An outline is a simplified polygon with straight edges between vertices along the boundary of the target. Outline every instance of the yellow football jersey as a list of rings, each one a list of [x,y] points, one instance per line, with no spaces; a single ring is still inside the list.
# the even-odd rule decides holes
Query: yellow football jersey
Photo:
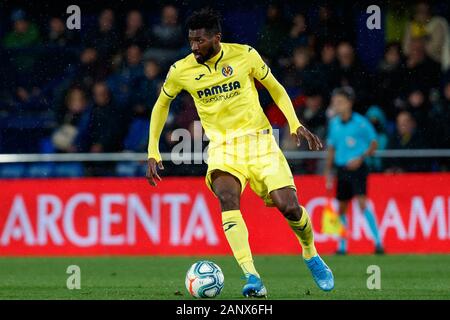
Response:
[[[269,75],[270,69],[255,49],[247,45],[225,43],[221,43],[221,51],[216,55],[203,64],[199,64],[191,54],[173,64],[169,71],[161,91],[170,99],[174,99],[180,91],[185,90],[193,97],[200,119],[206,134],[212,143],[221,143],[233,138],[267,129],[271,130],[271,126],[260,105],[254,79],[263,80]]]

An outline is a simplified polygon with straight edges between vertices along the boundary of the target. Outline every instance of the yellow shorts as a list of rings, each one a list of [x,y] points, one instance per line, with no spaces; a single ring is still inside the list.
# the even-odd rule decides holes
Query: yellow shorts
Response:
[[[226,143],[213,145],[210,144],[208,151],[208,168],[205,180],[209,189],[213,191],[212,186],[211,175],[214,170],[219,170],[229,173],[237,178],[241,184],[241,194],[249,181],[251,188],[258,196],[262,198],[267,206],[274,206],[273,202],[270,196],[271,191],[285,187],[296,189],[294,182],[292,173],[285,157],[279,147],[272,133],[258,133],[236,138]]]

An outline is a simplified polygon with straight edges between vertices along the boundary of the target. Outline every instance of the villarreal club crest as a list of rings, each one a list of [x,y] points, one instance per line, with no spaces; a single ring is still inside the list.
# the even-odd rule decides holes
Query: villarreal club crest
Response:
[[[232,75],[233,73],[233,69],[229,64],[228,66],[224,66],[222,69],[222,73],[224,77],[228,77]]]

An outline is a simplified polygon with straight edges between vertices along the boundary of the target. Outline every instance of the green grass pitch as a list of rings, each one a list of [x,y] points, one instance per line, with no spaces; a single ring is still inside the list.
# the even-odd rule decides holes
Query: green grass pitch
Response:
[[[176,299],[191,299],[184,285],[185,274],[191,264],[198,260],[208,259],[218,264],[223,270],[225,277],[225,287],[218,299],[243,299],[240,292],[244,282],[241,277],[241,272],[232,256],[212,256],[210,257],[101,257],[83,258],[79,257],[61,258],[0,258],[0,299]],[[315,285],[306,267],[299,256],[255,256],[255,262],[268,290],[268,299],[299,299],[303,300],[318,299],[450,299],[450,255],[396,255],[376,256],[363,255],[359,256],[322,256],[335,274],[335,289],[329,293],[321,292]],[[66,272],[68,265],[78,265],[81,269],[81,290],[68,290],[65,283],[70,275]],[[367,285],[367,268],[371,265],[378,265],[381,270],[381,290],[368,290]]]

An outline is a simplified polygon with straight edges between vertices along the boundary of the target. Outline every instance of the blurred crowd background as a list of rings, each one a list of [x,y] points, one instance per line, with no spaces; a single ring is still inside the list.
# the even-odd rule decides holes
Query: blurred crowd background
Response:
[[[450,4],[445,1],[418,2],[392,1],[381,3],[382,25],[380,30],[371,30],[366,27],[368,1],[355,4],[339,1],[263,2],[251,0],[236,5],[217,5],[203,1],[164,2],[160,1],[138,5],[120,3],[115,6],[103,4],[81,6],[81,30],[67,30],[65,7],[43,9],[35,5],[3,3],[0,7],[0,153],[146,152],[150,114],[169,66],[176,60],[190,53],[184,21],[191,12],[207,4],[221,11],[223,18],[223,42],[245,43],[255,47],[271,67],[272,71],[289,93],[299,118],[311,130],[325,140],[328,120],[335,115],[333,107],[329,105],[330,91],[342,85],[353,86],[357,96],[355,110],[369,118],[377,130],[380,149],[450,149],[450,32],[449,28]],[[139,175],[143,173],[135,164],[93,165],[85,167],[75,164],[55,172],[55,165],[46,163],[33,171],[12,165],[0,167],[0,175],[31,176],[48,175],[51,169],[53,175]],[[202,139],[192,125],[198,119],[193,101],[187,93],[181,93],[172,104],[160,147],[163,153],[171,150],[170,134],[176,127],[191,130],[193,139]],[[448,159],[377,159],[370,159],[371,171],[379,172],[447,171],[449,166]],[[289,136],[285,120],[265,89],[259,84],[260,101],[272,125],[280,131],[280,147],[289,151],[298,149]],[[316,160],[307,160],[296,164],[292,169],[297,173],[318,173],[320,166]],[[198,169],[185,167],[170,171],[175,174],[196,174]]]

